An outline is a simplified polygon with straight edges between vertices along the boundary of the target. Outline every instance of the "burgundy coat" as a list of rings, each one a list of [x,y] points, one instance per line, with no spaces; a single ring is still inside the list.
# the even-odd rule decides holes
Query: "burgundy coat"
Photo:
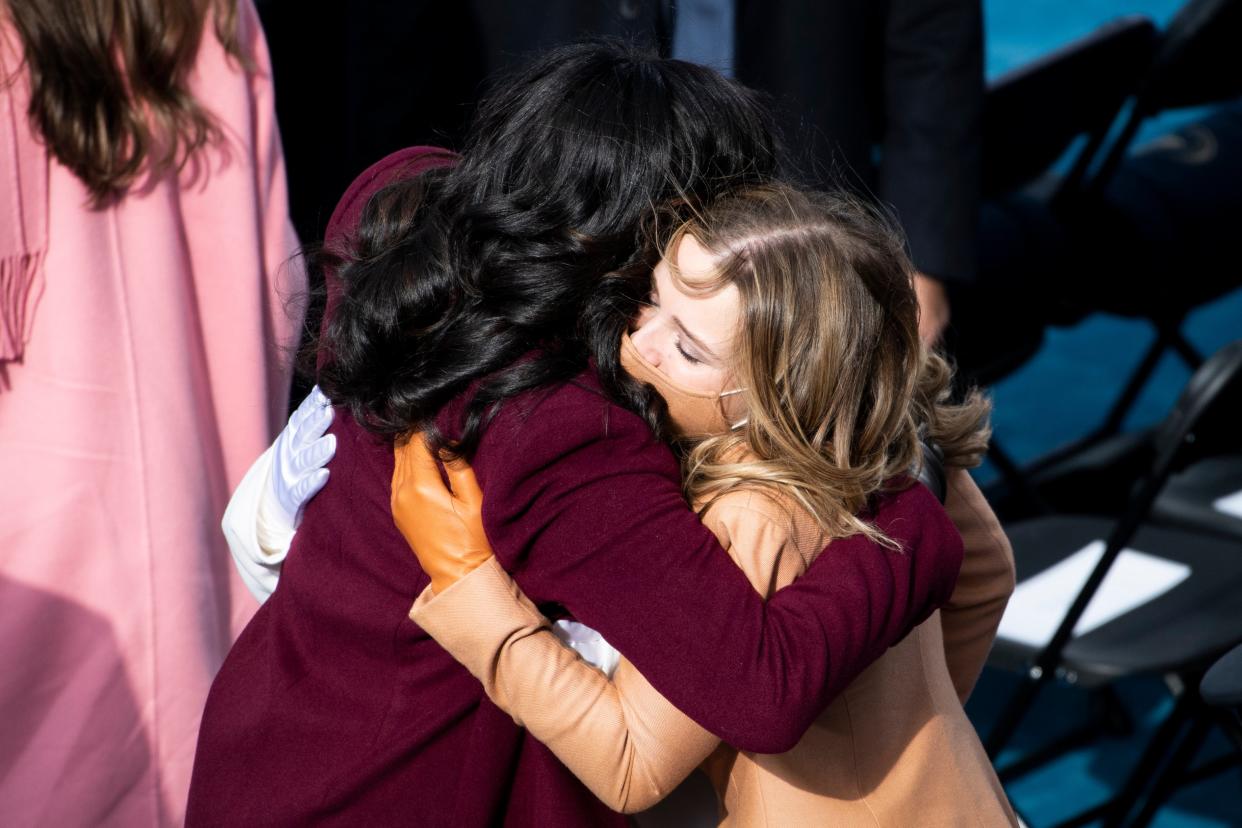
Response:
[[[791,748],[833,695],[951,594],[961,562],[961,539],[936,500],[921,485],[884,499],[875,519],[908,550],[896,553],[857,537],[833,543],[801,579],[765,603],[682,499],[677,462],[637,416],[608,402],[589,371],[574,382],[508,401],[484,432],[473,465],[484,493],[484,526],[502,564],[535,603],[555,603],[600,632],[635,664],[661,693],[710,731],[743,750],[778,752]],[[623,825],[625,819],[605,809],[548,750],[487,700],[477,682],[408,618],[407,611],[428,580],[392,522],[389,503],[393,448],[339,412],[332,429],[339,439],[328,485],[309,506],[276,590],[238,640],[212,687],[202,725],[187,817],[188,825]],[[460,405],[442,413],[441,427],[452,436]]]

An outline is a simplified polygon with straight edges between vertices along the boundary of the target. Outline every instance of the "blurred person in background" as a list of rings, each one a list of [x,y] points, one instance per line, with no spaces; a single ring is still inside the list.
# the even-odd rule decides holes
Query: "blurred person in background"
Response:
[[[818,184],[844,184],[891,207],[903,228],[916,270],[914,281],[920,308],[920,334],[929,344],[939,342],[951,317],[947,284],[969,284],[977,278],[976,239],[980,194],[981,122],[984,86],[982,16],[980,0],[687,0],[675,3],[672,48],[676,56],[728,70],[741,81],[772,96],[782,117],[785,135]]]
[[[427,143],[459,149],[464,126],[489,80],[522,63],[528,55],[585,37],[613,36],[658,48],[663,55],[706,64],[770,95],[778,107],[787,143],[810,173],[808,184],[846,184],[893,207],[904,229],[914,263],[924,339],[937,342],[951,318],[946,284],[970,284],[976,277],[976,228],[979,205],[980,122],[984,89],[980,0],[573,0],[433,2],[326,3],[309,16],[299,0],[259,0],[278,71],[281,122],[291,136],[313,131],[318,139],[289,146],[294,218],[304,239],[319,238],[339,193],[366,166],[401,147]]]
[[[297,243],[288,215],[283,164],[264,38],[251,0],[79,2],[72,0],[3,0],[0,11],[0,350],[0,720],[0,825],[169,825],[181,823],[199,719],[208,687],[230,644],[256,606],[233,574],[218,523],[229,493],[283,420],[300,312],[287,301],[305,289],[302,270],[287,262]]]

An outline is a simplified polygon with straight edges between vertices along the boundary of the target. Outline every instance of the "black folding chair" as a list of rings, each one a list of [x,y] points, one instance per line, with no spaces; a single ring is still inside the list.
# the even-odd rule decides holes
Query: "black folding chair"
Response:
[[[1135,15],[1109,22],[1092,33],[995,79],[986,90],[983,122],[983,189],[985,198],[999,197],[1021,188],[1044,174],[1080,138],[1087,141],[1076,157],[1075,168],[1086,165],[1097,153],[1125,101],[1136,92],[1155,53],[1157,29],[1147,17]]]
[[[1242,95],[1242,0],[1189,0],[1163,31],[1150,67],[1115,135],[1099,156],[1068,177],[1056,197],[1059,209],[1090,211],[1107,190],[1143,122],[1164,111],[1233,99]],[[1057,481],[1079,480],[1068,492],[1045,494],[1045,500],[1071,500],[1086,486],[1093,486],[1090,471],[1100,460],[1080,454],[1083,447],[1096,446],[1098,455],[1111,453],[1110,461],[1122,456],[1134,437],[1118,437],[1122,423],[1165,354],[1174,353],[1192,370],[1202,364],[1202,356],[1181,330],[1186,316],[1204,297],[1188,295],[1184,302],[1168,303],[1149,319],[1157,333],[1101,425],[1083,440],[1029,469],[1031,478],[1026,485],[1047,493],[1059,487]],[[1217,458],[1172,479],[1154,508],[1154,518],[1160,522],[1221,532],[1234,537],[1242,536],[1242,519],[1213,506],[1217,500],[1242,489],[1242,458]]]
[[[1189,0],[1172,19],[1161,34],[1155,55],[1118,133],[1090,173],[1084,168],[1080,177],[1067,177],[1065,195],[1070,197],[1076,189],[1100,191],[1107,187],[1144,121],[1166,110],[1196,106],[1235,98],[1242,94],[1242,56],[1237,48],[1242,36],[1242,3],[1237,0]]]
[[[1028,233],[1044,208],[1028,211],[1025,202],[1031,195],[1020,191],[1046,174],[1056,161],[1079,144],[1069,179],[1077,180],[1099,150],[1125,102],[1135,93],[1154,57],[1158,29],[1147,17],[1135,15],[1111,21],[1093,32],[992,81],[986,93],[982,128],[983,164],[982,182],[984,198],[996,205],[996,212]],[[977,366],[977,381],[988,383],[1024,364],[1037,350],[1043,338],[1038,336],[989,353],[987,366]],[[1039,501],[1026,476],[996,440],[989,448],[989,455],[1011,489],[1018,492],[1028,502]]]
[[[1242,542],[1242,454],[1232,453],[1198,462],[1172,477],[1153,506],[1153,519],[1163,524],[1190,528],[1214,533]]]
[[[1242,750],[1242,644],[1220,658],[1206,673],[1200,687],[1200,694],[1207,703],[1229,714],[1233,722],[1231,733],[1238,747]]]
[[[1056,679],[1087,688],[1106,688],[1120,678],[1139,675],[1163,676],[1175,703],[1116,796],[1062,824],[1079,825],[1102,818],[1106,826],[1121,825],[1173,749],[1175,761],[1183,763],[1169,778],[1180,779],[1212,722],[1195,690],[1207,666],[1242,640],[1242,543],[1198,531],[1154,526],[1149,521],[1151,507],[1173,472],[1181,465],[1198,457],[1197,435],[1203,431],[1220,433],[1220,420],[1236,419],[1236,409],[1230,404],[1242,387],[1242,343],[1240,339],[1221,350],[1193,374],[1176,406],[1159,427],[1154,440],[1155,460],[1131,493],[1121,519],[1067,515],[1038,518],[1006,526],[1017,561],[1019,592],[1033,579],[1095,543],[1100,556],[1045,645],[1040,646],[1003,624],[990,659],[995,666],[1021,667],[1026,678],[1002,711],[986,742],[994,760],[1013,735],[1043,687]],[[1114,564],[1128,548],[1152,555],[1189,574],[1170,589],[1100,625],[1076,635],[1075,630]],[[1013,777],[1000,767],[1003,779]],[[1178,740],[1188,724],[1190,732]]]
[[[1200,715],[1193,720],[1186,734],[1160,776],[1153,782],[1152,791],[1133,824],[1137,826],[1146,826],[1178,787],[1190,784],[1242,764],[1242,754],[1223,755],[1192,769],[1191,764],[1214,724],[1231,736],[1238,748],[1242,751],[1242,644],[1229,652],[1207,671],[1199,685],[1199,696],[1208,707],[1201,709]],[[1242,796],[1237,805],[1242,811]]]
[[[1051,183],[1042,196],[1063,226],[1093,226],[1098,220],[1103,199],[1143,122],[1167,110],[1234,99],[1242,92],[1242,0],[1189,0],[1152,42],[1146,42],[1139,21],[1130,24],[1132,32],[1120,27],[1102,39],[1128,58],[1108,81],[1122,93],[1106,125],[1095,127],[1065,176]],[[1101,422],[1091,433],[1021,468],[998,444],[989,455],[1003,475],[1007,492],[993,491],[1002,512],[1027,514],[1076,509],[1087,503],[1096,510],[1113,506],[1094,499],[1097,492],[1115,487],[1102,486],[1145,466],[1151,460],[1150,433],[1122,434],[1121,427],[1164,356],[1172,352],[1192,370],[1202,364],[1203,357],[1182,332],[1183,321],[1193,308],[1211,298],[1186,291],[1183,298],[1135,313],[1151,323],[1156,334]],[[1078,261],[1086,258],[1076,247],[1070,256]],[[1107,255],[1100,255],[1102,268],[1109,266]]]
[[[1076,200],[1088,210],[1109,187],[1143,123],[1162,112],[1232,99],[1242,95],[1242,55],[1237,47],[1242,40],[1242,0],[1189,0],[1161,33],[1157,50],[1114,139],[1095,157],[1075,166],[1055,198],[1060,209],[1071,209]],[[1154,322],[1158,334],[1097,434],[1115,434],[1165,352],[1178,355],[1192,370],[1202,364],[1203,357],[1181,333],[1181,325],[1190,307],[1174,309]]]

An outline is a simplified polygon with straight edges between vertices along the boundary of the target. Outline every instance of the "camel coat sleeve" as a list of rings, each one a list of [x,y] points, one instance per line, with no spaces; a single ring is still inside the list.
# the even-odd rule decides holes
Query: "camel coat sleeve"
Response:
[[[548,747],[606,806],[630,814],[650,807],[672,791],[720,742],[692,721],[659,694],[625,658],[621,659],[611,681],[556,638],[544,617],[494,558],[438,595],[426,589],[415,602],[409,616],[480,681],[490,699]]]
[[[600,800],[616,811],[631,813],[647,809],[664,797],[719,746],[719,740],[693,722],[659,694],[626,659],[622,658],[611,681],[553,635],[548,622],[493,558],[484,565],[439,594],[424,590],[411,609],[410,617],[481,681],[489,698],[553,751]],[[704,520],[761,593],[767,595],[796,578],[806,567],[804,556],[790,544],[788,532],[763,512],[747,508],[750,495],[722,498]]]
[[[949,602],[940,611],[946,660],[954,686],[960,700],[965,703],[978,678],[991,647],[1002,615],[1015,586],[1015,569],[1013,552],[996,516],[969,474],[964,469],[948,469],[948,492],[945,505],[950,518],[961,534],[964,547],[964,560],[957,584]]]

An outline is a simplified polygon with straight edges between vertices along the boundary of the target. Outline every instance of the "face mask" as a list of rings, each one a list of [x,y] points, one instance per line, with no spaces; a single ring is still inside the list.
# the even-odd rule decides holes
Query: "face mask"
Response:
[[[689,389],[673,381],[643,358],[627,333],[622,338],[620,352],[620,362],[623,369],[636,380],[651,384],[666,401],[669,420],[681,437],[696,439],[720,435],[744,424],[745,420],[732,424],[725,413],[722,398],[741,393],[742,388],[721,393],[708,393]]]

